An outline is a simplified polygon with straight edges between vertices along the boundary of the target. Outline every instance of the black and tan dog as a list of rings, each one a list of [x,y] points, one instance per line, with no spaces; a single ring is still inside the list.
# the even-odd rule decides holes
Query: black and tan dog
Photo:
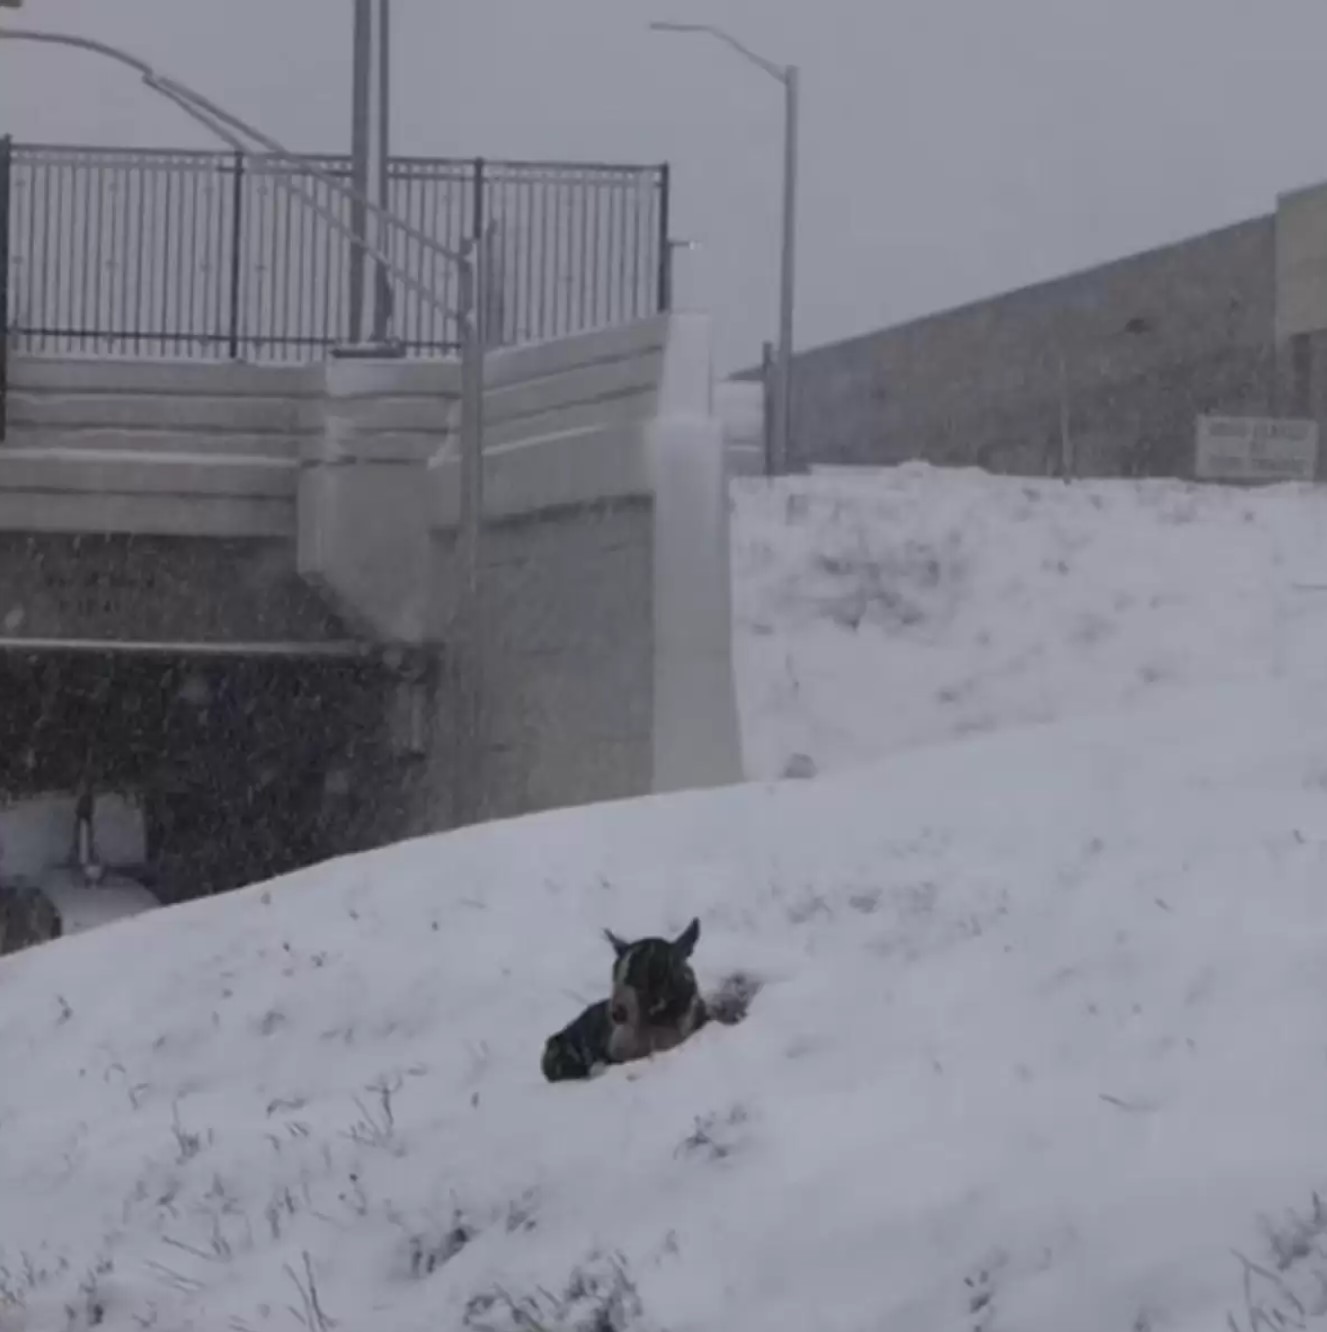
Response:
[[[695,918],[675,940],[650,937],[627,943],[607,929],[603,932],[615,951],[610,998],[588,1006],[576,1020],[547,1040],[542,1061],[543,1073],[551,1081],[590,1077],[603,1066],[630,1062],[676,1047],[701,1028],[709,1016],[689,960],[699,938],[700,922]]]

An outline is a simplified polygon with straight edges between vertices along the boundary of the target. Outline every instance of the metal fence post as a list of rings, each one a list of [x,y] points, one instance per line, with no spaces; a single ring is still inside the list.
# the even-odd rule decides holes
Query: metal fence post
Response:
[[[658,288],[657,298],[658,312],[663,313],[672,309],[673,249],[670,236],[670,165],[666,162],[660,166],[659,189],[659,231],[658,235],[659,253]]]
[[[12,138],[4,135],[0,140],[0,444],[6,439],[9,327],[10,202],[12,163]]]
[[[483,680],[483,636],[482,591],[480,574],[483,496],[483,413],[486,324],[484,309],[488,295],[485,285],[486,238],[481,234],[466,242],[460,277],[458,321],[461,350],[461,401],[458,526],[454,552],[458,567],[458,597],[451,650],[455,696],[452,702],[456,718],[455,823],[459,826],[479,821],[484,807]]]
[[[228,349],[230,359],[237,360],[240,354],[240,333],[244,198],[244,155],[236,151],[233,161],[232,175],[230,231],[231,235],[230,266]]]
[[[474,158],[472,165],[472,186],[471,233],[474,243],[478,244],[484,236],[485,224],[487,213],[485,195],[485,158]]]

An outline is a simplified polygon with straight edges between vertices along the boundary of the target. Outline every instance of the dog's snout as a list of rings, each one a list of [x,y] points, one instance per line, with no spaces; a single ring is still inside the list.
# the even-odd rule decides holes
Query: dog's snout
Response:
[[[625,1006],[620,1003],[613,1003],[610,1008],[610,1017],[613,1023],[619,1025],[623,1025],[627,1024],[629,1015]]]

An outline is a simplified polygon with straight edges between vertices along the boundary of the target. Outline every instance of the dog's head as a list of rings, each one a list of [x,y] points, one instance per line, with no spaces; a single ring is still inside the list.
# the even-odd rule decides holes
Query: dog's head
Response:
[[[636,1028],[668,1025],[682,1020],[696,1001],[698,989],[689,960],[700,935],[700,921],[694,918],[684,931],[674,940],[652,937],[626,942],[607,929],[603,932],[615,951],[609,1016],[615,1026]]]

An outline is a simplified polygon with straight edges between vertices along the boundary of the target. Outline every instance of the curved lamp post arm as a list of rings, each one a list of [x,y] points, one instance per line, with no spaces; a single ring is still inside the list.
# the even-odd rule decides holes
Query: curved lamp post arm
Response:
[[[787,67],[779,65],[755,52],[723,28],[710,24],[657,21],[648,25],[652,30],[665,32],[706,34],[727,45],[747,60],[781,82],[786,83],[790,74]]]

